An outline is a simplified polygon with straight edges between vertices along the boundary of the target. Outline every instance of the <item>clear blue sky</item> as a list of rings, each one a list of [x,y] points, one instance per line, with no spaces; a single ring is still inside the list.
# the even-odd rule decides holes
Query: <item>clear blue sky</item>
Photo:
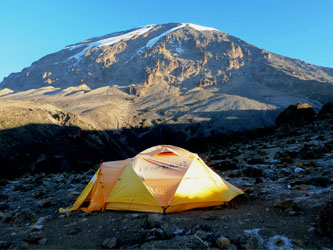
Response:
[[[0,80],[12,72],[18,72],[43,56],[62,49],[67,45],[90,38],[149,24],[159,24],[171,22],[188,22],[216,28],[272,52],[306,61],[306,62],[322,66],[333,67],[333,0],[199,0],[130,0],[124,1],[104,0],[0,0]]]

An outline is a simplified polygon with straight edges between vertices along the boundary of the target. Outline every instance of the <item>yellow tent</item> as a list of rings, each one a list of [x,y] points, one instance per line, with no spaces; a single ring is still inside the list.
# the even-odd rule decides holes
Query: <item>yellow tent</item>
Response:
[[[67,209],[59,209],[62,212],[81,209],[88,212],[107,209],[116,210],[130,210],[135,211],[168,213],[175,212],[201,207],[206,207],[220,205],[232,199],[236,196],[243,193],[242,190],[224,180],[217,174],[213,171],[200,159],[198,155],[178,147],[167,145],[160,145],[148,149],[142,152],[133,158],[119,161],[114,161],[102,163],[100,167],[72,206]]]

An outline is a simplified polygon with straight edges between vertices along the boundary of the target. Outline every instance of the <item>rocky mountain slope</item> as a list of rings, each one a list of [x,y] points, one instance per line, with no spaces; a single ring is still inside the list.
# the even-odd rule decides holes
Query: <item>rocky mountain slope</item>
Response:
[[[260,136],[256,135],[239,137],[235,140],[210,142],[199,154],[209,166],[230,182],[244,189],[245,194],[220,207],[201,209],[165,215],[143,213],[108,211],[89,214],[77,211],[61,215],[57,213],[59,207],[67,207],[73,203],[97,169],[98,165],[85,172],[77,173],[38,174],[32,175],[28,174],[14,180],[0,180],[0,248],[27,249],[75,249],[124,248],[147,249],[249,249],[333,249],[333,231],[332,227],[333,213],[333,177],[332,173],[333,161],[333,109],[331,114],[295,127],[288,125],[262,132]]]
[[[209,136],[216,133],[226,133],[272,125],[277,114],[286,106],[299,102],[306,102],[319,109],[323,103],[333,99],[333,69],[311,65],[304,62],[267,52],[230,35],[214,29],[192,24],[180,23],[170,23],[161,25],[150,25],[90,39],[68,46],[62,50],[44,57],[18,73],[11,74],[0,83],[0,99],[12,99],[37,100],[54,104],[60,108],[92,120],[96,129],[118,130],[124,128],[151,128],[160,125],[169,125],[184,133],[187,139],[199,136]],[[193,129],[193,124],[199,124],[198,129]]]
[[[1,87],[16,90],[24,90],[50,86],[63,89],[68,87],[86,84],[91,88],[116,85],[125,86],[144,83],[148,85],[165,82],[170,86],[176,86],[183,90],[197,87],[218,86],[228,84],[229,86],[239,82],[262,84],[267,87],[286,92],[290,94],[296,94],[319,99],[332,95],[332,90],[328,93],[321,92],[333,84],[333,69],[315,66],[301,61],[273,54],[258,48],[230,35],[214,29],[192,24],[171,23],[163,25],[151,25],[122,32],[113,33],[105,36],[91,39],[69,46],[62,50],[44,57],[19,73],[12,74],[2,82]],[[311,86],[319,87],[310,90]]]

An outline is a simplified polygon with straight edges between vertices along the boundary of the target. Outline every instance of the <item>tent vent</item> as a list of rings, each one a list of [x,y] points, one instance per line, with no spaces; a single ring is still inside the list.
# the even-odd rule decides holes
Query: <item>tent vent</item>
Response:
[[[171,151],[163,151],[165,152],[160,152],[153,155],[156,156],[172,156],[172,155],[176,156],[178,155]]]
[[[164,147],[161,151],[153,155],[154,156],[179,156],[177,153],[170,149],[166,147]]]

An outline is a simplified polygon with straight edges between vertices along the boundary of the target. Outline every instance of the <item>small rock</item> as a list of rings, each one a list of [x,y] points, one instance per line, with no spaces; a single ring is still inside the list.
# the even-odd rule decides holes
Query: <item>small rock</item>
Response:
[[[113,238],[107,238],[103,241],[102,246],[103,248],[108,249],[112,249],[116,247],[118,242],[117,238],[115,237],[111,237]]]
[[[184,230],[182,229],[177,228],[173,233],[175,235],[183,234],[184,232]]]
[[[161,230],[162,228],[165,233],[167,237],[173,237],[174,235],[174,233],[177,228],[175,225],[168,223],[162,223],[161,226]]]
[[[37,190],[33,192],[32,195],[33,198],[40,198],[45,195],[45,192],[44,192],[40,190]]]
[[[81,229],[77,227],[75,227],[71,229],[68,233],[72,235],[73,235],[77,234],[81,232]]]
[[[47,208],[52,206],[53,204],[53,202],[49,199],[42,199],[44,200],[40,200],[38,203],[38,207],[43,208]]]
[[[297,212],[292,209],[294,208],[288,208],[283,212],[289,216],[293,216],[298,215],[300,214],[298,213]]]
[[[40,224],[52,218],[50,217],[52,216],[46,216],[44,217],[39,217],[35,224]]]
[[[37,244],[40,240],[44,238],[45,237],[41,234],[32,233],[28,235],[24,240],[25,241],[32,244]]]
[[[216,238],[216,242],[217,246],[221,249],[224,249],[226,246],[230,244],[230,241],[227,237],[221,236],[217,239]]]
[[[299,167],[297,167],[294,169],[294,173],[297,173],[295,174],[302,172],[304,172],[304,169]]]
[[[44,225],[37,225],[39,224],[35,225],[37,224],[31,226],[31,228],[32,231],[35,231],[43,229]]]
[[[294,239],[293,241],[292,239],[292,244],[296,246],[301,248],[305,248],[305,245],[303,240],[299,239]]]
[[[133,214],[130,216],[133,218],[139,218],[141,216],[137,213]]]
[[[44,239],[40,239],[38,242],[38,244],[42,245],[46,245],[48,241],[48,239],[46,238],[42,238]]]
[[[147,237],[149,240],[154,239],[154,240],[165,239],[166,237],[165,232],[160,228],[154,228],[150,230],[149,233],[148,237]]]
[[[0,221],[9,223],[9,222],[13,221],[14,217],[12,213],[8,212],[7,213],[3,212],[0,212]]]
[[[291,200],[284,200],[286,201],[279,202],[273,205],[274,208],[277,208],[283,211],[284,211],[289,208],[292,208],[292,210],[297,211],[299,210],[299,208],[295,202]]]
[[[202,230],[198,230],[195,234],[195,236],[196,236],[202,239],[202,240],[206,240],[208,237],[209,236],[208,233]]]
[[[301,191],[305,191],[308,190],[308,186],[304,184],[300,184],[302,185],[298,185],[297,188],[297,189]]]
[[[149,214],[147,220],[148,224],[150,227],[151,228],[160,228],[161,226],[162,221],[163,219],[163,215],[159,214]]]
[[[207,220],[215,220],[216,218],[217,217],[210,212],[207,212],[203,214],[202,219]]]

